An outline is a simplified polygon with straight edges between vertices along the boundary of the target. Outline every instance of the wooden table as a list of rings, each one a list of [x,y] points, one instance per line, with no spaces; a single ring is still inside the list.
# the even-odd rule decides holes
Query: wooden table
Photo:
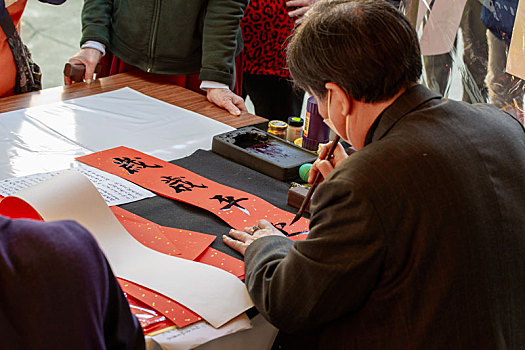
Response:
[[[49,103],[107,92],[125,87],[129,87],[149,96],[186,109],[206,116],[235,128],[267,122],[269,120],[244,112],[239,117],[231,115],[226,111],[208,102],[205,96],[165,81],[160,77],[151,77],[140,71],[133,71],[95,80],[92,84],[78,83],[68,86],[45,89],[41,91],[8,97],[0,99],[0,113],[16,110]]]
[[[46,89],[41,91],[3,98],[0,99],[0,113],[12,111],[45,104],[107,92],[125,87],[129,87],[149,96],[203,115],[221,122],[235,128],[256,124],[267,123],[267,119],[243,112],[240,117],[236,117],[208,102],[205,96],[174,85],[156,77],[147,77],[143,72],[135,71],[98,79],[93,84],[78,83],[73,85]],[[211,341],[198,348],[204,350],[230,349],[235,347],[246,348],[269,348],[276,334],[276,330],[259,315],[252,320],[255,328],[242,332],[236,333]],[[150,340],[147,344],[147,349],[158,348]]]

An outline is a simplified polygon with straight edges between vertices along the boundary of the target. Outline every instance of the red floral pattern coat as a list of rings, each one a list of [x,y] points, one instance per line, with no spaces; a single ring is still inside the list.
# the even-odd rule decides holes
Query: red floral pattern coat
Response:
[[[241,22],[241,26],[244,40],[243,61],[243,71],[248,74],[269,75],[274,75],[286,78],[290,77],[289,73],[286,67],[286,46],[290,35],[294,26],[294,19],[288,16],[289,9],[286,5],[284,0],[251,0],[244,17]]]

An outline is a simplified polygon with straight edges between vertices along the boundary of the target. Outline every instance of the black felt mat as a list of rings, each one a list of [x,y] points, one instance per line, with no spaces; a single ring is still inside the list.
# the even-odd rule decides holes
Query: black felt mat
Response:
[[[287,205],[287,194],[290,184],[275,179],[226,159],[210,151],[199,150],[187,157],[170,162],[217,182],[253,194],[284,210],[294,213],[298,210]],[[184,203],[158,196],[120,206],[129,211],[161,225],[196,231],[209,234],[215,234],[218,238],[212,243],[211,247],[238,258],[242,259],[242,256],[225,245],[222,240],[222,235],[227,234],[230,228],[227,224],[208,211]]]

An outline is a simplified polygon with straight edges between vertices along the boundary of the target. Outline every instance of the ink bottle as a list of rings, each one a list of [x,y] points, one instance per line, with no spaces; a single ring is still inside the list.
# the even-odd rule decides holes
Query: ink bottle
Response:
[[[287,129],[286,140],[293,142],[302,136],[304,121],[302,118],[294,116],[288,118],[288,127]]]
[[[323,121],[323,119],[318,110],[318,106],[317,102],[314,97],[310,97],[307,101],[306,114],[304,125],[303,135],[302,142],[302,147],[313,151],[317,151],[320,143],[327,143],[329,139],[330,128]]]
[[[273,120],[269,122],[268,127],[268,132],[280,138],[285,139],[286,139],[288,124],[283,121],[277,120]]]

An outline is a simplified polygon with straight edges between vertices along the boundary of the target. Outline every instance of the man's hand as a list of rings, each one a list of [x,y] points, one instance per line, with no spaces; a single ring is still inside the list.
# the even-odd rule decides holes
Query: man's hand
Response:
[[[321,146],[321,151],[319,152],[319,156],[310,169],[308,181],[309,183],[313,183],[314,180],[317,173],[320,171],[323,177],[326,178],[330,172],[348,157],[348,156],[340,142],[336,147],[334,151],[333,156],[328,160],[322,160],[326,155],[329,149],[331,142]]]
[[[223,239],[224,243],[240,253],[244,256],[246,250],[249,245],[256,240],[262,237],[273,235],[284,237],[286,237],[283,233],[276,228],[269,222],[266,220],[262,219],[258,221],[258,225],[253,227],[246,227],[243,231],[239,231],[232,229],[229,233],[230,237],[223,235]]]
[[[70,58],[68,62],[72,64],[84,64],[85,68],[84,80],[88,83],[92,82],[94,78],[94,72],[97,64],[102,56],[102,54],[99,50],[92,48],[85,48],[80,50],[77,54]],[[64,81],[65,85],[69,85],[74,83],[70,77],[64,76]]]
[[[291,17],[297,17],[296,21],[295,22],[299,24],[303,21],[303,17],[305,14],[318,0],[290,0],[286,2],[286,6],[291,7],[297,7],[297,9],[291,11],[287,14]]]
[[[227,110],[231,114],[237,116],[241,115],[241,111],[247,112],[246,105],[245,107],[244,101],[241,97],[233,93],[231,90],[223,88],[207,88],[207,99],[211,102],[218,106]]]

